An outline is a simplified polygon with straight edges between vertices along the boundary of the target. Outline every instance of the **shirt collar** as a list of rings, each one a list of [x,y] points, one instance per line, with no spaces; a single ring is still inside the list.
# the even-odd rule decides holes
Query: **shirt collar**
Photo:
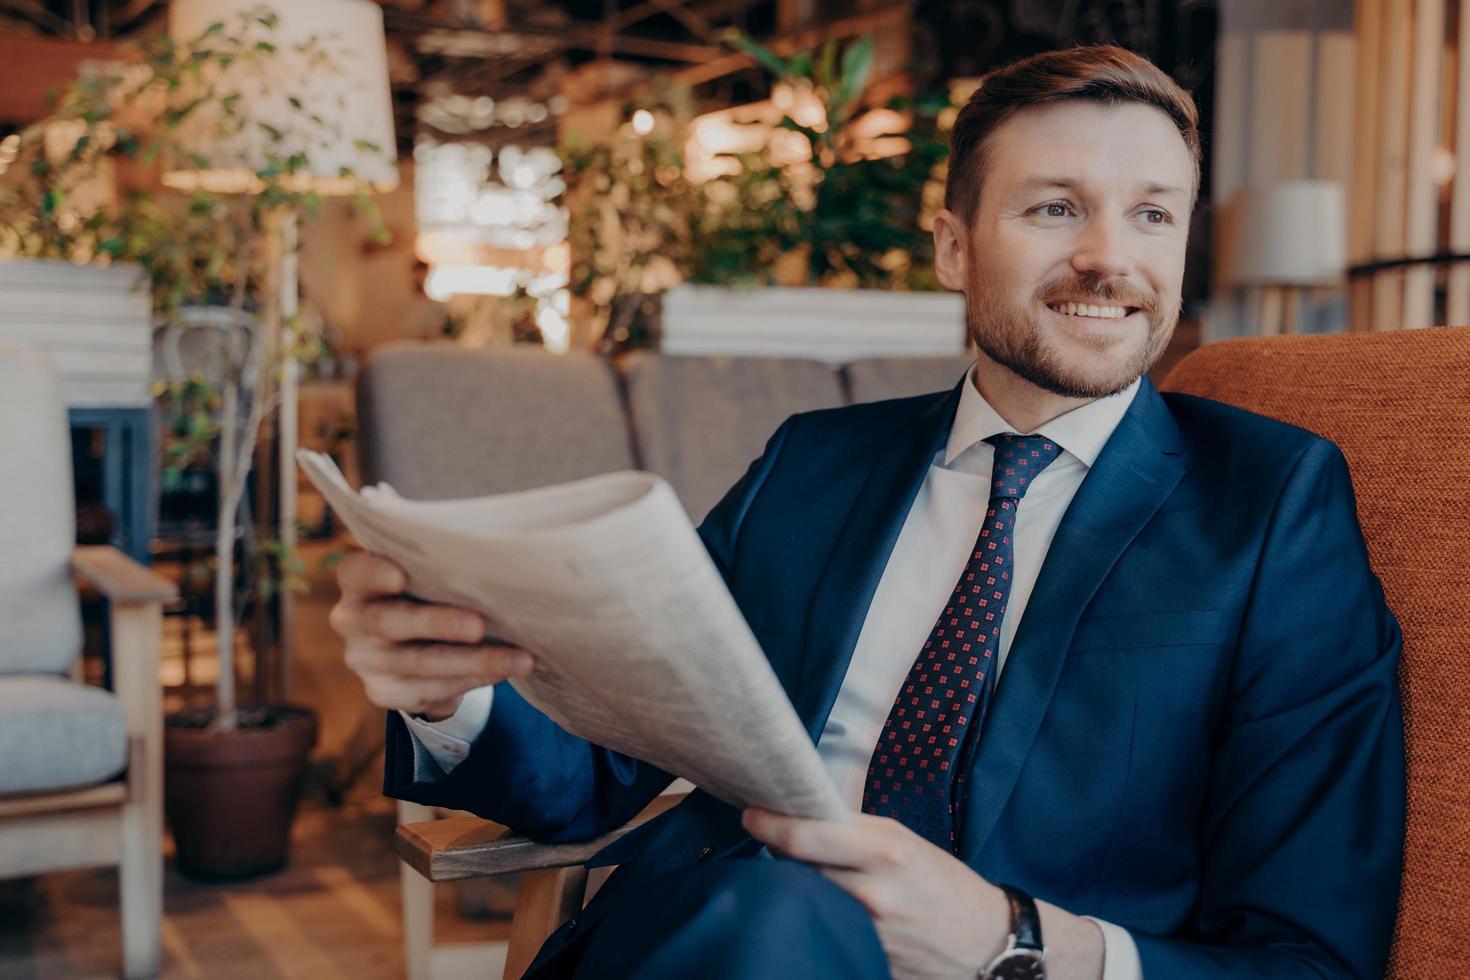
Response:
[[[1049,438],[1090,468],[1131,404],[1141,384],[1141,377],[1123,390],[1113,395],[1097,399],[1053,419],[1039,427],[1034,434]],[[975,383],[976,364],[967,373],[944,455],[944,465],[949,466],[962,453],[991,436],[1015,431],[981,395]]]

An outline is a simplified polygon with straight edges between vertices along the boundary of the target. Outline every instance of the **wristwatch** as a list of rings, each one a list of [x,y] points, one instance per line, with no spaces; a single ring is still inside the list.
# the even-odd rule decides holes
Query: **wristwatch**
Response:
[[[1010,906],[1011,928],[1007,946],[981,973],[979,980],[1045,980],[1046,974],[1044,964],[1045,949],[1043,945],[1039,915],[1035,902],[1029,895],[1011,886],[1001,885]]]

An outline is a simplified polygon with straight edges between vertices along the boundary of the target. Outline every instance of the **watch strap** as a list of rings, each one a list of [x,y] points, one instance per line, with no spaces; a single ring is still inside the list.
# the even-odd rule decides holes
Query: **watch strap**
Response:
[[[1011,932],[1014,937],[1014,947],[1020,949],[1028,949],[1040,952],[1044,949],[1043,945],[1039,912],[1032,897],[1016,888],[1006,885],[1001,885],[1010,906]]]

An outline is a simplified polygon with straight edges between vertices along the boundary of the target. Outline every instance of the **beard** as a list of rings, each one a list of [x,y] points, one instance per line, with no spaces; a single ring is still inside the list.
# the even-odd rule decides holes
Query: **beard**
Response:
[[[1063,397],[1097,399],[1121,392],[1146,372],[1164,355],[1181,311],[1179,301],[1166,308],[1157,295],[1120,280],[1111,281],[1091,274],[1070,275],[1040,286],[1031,298],[1038,306],[1068,298],[1135,308],[1144,315],[1147,326],[1144,337],[1120,342],[1100,336],[1079,338],[1079,342],[1097,352],[1091,371],[1068,364],[1031,307],[1013,307],[1004,302],[1005,290],[991,277],[986,277],[972,252],[965,292],[967,333],[985,355],[1036,387]],[[1123,356],[1115,365],[1109,365],[1109,353],[1120,349]]]

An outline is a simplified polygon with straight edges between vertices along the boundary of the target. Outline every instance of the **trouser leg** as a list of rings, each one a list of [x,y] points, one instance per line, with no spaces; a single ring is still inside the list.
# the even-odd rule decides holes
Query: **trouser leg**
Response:
[[[615,897],[616,904],[597,927],[576,967],[576,978],[636,977],[645,980],[694,977],[733,980],[824,978],[847,980],[888,980],[888,965],[869,914],[855,899],[810,866],[786,860],[729,859],[705,863],[656,877]]]

